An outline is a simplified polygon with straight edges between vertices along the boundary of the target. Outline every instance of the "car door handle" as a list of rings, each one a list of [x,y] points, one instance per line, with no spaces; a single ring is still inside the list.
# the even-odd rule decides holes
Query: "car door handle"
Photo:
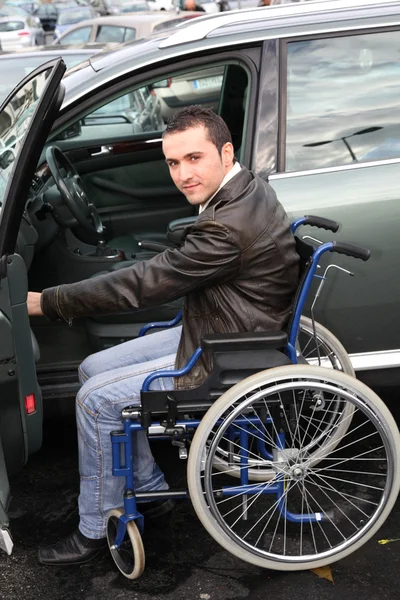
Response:
[[[94,149],[91,151],[90,150],[90,155],[93,157],[108,155],[112,153],[112,146],[102,146],[101,145],[100,150]]]

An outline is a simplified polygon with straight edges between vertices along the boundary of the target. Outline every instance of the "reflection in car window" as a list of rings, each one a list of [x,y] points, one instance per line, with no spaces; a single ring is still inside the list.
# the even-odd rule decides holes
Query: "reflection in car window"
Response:
[[[400,157],[400,129],[399,112],[400,82],[400,31],[293,42],[288,44],[287,87],[286,171],[313,169],[344,165],[365,161]]]
[[[96,38],[96,42],[100,42],[104,43],[111,42],[122,43],[124,40],[124,36],[125,30],[123,27],[111,26],[100,26],[97,33]]]
[[[38,54],[35,56],[27,56],[21,55],[16,58],[0,60],[0,70],[1,74],[0,83],[0,104],[4,101],[7,96],[20,81],[36,68],[48,60],[58,57],[61,54],[55,50],[55,51]],[[63,59],[66,65],[67,69],[69,69],[90,57],[87,53],[79,54],[79,49],[73,54],[67,54],[63,53]]]
[[[92,26],[82,27],[77,29],[72,32],[62,36],[62,44],[67,44],[82,43],[89,42]]]
[[[189,104],[200,104],[205,107],[211,107],[218,113],[225,68],[224,64],[215,66],[210,66],[184,73],[178,73],[142,87],[131,90],[99,107],[80,119],[80,127],[73,128],[74,137],[79,136],[92,142],[98,140],[104,142],[105,137],[121,136],[151,132],[162,132],[168,119],[179,109]],[[241,67],[236,68],[245,75],[241,78],[238,73],[232,74],[231,89],[227,96],[227,106],[224,116],[229,122],[231,129],[239,128],[238,139],[242,134],[242,117],[238,118],[238,112],[243,113],[244,91],[247,84],[247,76]],[[68,135],[70,124],[64,135]],[[232,115],[226,113],[230,111]]]
[[[124,42],[131,41],[135,39],[136,37],[136,30],[132,28],[127,28],[125,31],[125,33]]]
[[[58,19],[58,25],[74,24],[87,19],[90,19],[93,14],[90,9],[81,8],[76,10],[69,10],[60,12]]]
[[[7,184],[12,172],[14,164],[22,146],[24,138],[39,99],[45,87],[47,78],[51,74],[51,69],[47,69],[24,85],[24,87],[11,97],[0,113],[0,210],[3,203]]]
[[[0,22],[0,32],[10,32],[24,29],[24,22],[20,21],[8,21],[4,22]]]

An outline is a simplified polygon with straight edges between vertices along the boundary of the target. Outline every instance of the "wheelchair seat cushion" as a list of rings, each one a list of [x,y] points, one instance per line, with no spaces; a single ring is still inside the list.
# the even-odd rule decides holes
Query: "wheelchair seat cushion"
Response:
[[[283,347],[287,344],[287,334],[282,331],[276,331],[272,332],[246,332],[219,334],[208,334],[202,339],[201,346],[204,351],[210,351],[214,353],[219,352],[245,351],[260,350],[271,348],[277,349]]]

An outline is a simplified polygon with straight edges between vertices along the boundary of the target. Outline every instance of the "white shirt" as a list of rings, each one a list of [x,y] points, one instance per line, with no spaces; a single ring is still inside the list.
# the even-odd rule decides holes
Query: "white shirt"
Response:
[[[235,163],[231,169],[225,176],[222,181],[219,187],[213,195],[202,205],[200,205],[199,210],[199,214],[201,214],[206,208],[211,201],[222,188],[237,174],[238,174],[241,169],[240,163],[239,162],[235,162]]]

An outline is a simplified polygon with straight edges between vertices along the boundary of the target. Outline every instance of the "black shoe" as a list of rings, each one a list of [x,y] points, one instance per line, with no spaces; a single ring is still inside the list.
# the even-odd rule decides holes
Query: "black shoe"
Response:
[[[86,563],[94,558],[107,546],[107,539],[90,539],[85,536],[77,529],[70,535],[51,545],[40,548],[38,554],[39,563],[47,565],[76,565]]]
[[[138,503],[137,506],[138,511],[146,518],[155,519],[160,517],[168,513],[173,510],[176,506],[176,501],[172,499],[162,499],[153,501]]]

